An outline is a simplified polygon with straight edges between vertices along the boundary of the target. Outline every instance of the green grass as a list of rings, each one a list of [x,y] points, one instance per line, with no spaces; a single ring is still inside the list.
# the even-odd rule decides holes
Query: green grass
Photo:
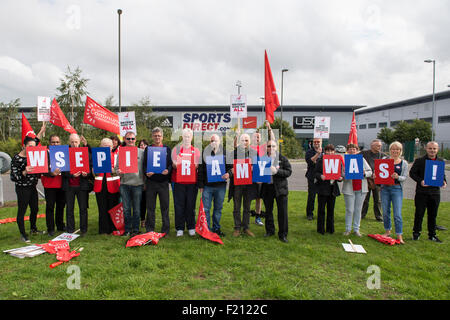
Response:
[[[405,245],[392,247],[378,242],[366,236],[359,238],[353,235],[349,237],[356,244],[362,244],[368,253],[364,254],[345,253],[340,243],[349,241],[342,234],[344,230],[344,206],[343,195],[337,199],[335,214],[335,235],[321,235],[316,232],[316,220],[308,221],[305,217],[306,192],[291,192],[289,199],[289,244],[284,244],[276,237],[264,238],[265,228],[257,226],[251,218],[251,229],[256,235],[255,239],[244,236],[232,238],[233,223],[231,202],[225,202],[222,219],[222,227],[227,236],[223,237],[224,245],[218,245],[197,236],[193,238],[186,235],[182,238],[175,238],[173,208],[171,212],[171,234],[156,245],[134,248],[125,248],[126,238],[98,234],[98,217],[95,197],[90,198],[88,235],[71,243],[72,248],[83,246],[84,251],[70,262],[50,270],[49,265],[57,260],[54,255],[45,254],[32,258],[19,259],[5,254],[0,255],[1,270],[0,283],[0,299],[220,299],[441,299],[449,299],[450,276],[449,249],[450,238],[447,231],[439,232],[439,236],[445,243],[439,244],[427,240],[425,217],[423,227],[424,231],[419,241],[410,240],[413,226],[414,204],[412,200],[404,200],[403,213]],[[0,249],[4,250],[23,246],[16,223],[0,225]],[[67,272],[70,265],[78,265],[81,273],[81,290],[68,290],[66,283],[70,276]],[[366,235],[370,233],[383,233],[383,224],[374,220],[370,209],[368,217],[361,222],[361,232]],[[366,272],[371,264],[380,267],[381,289],[368,289],[366,283],[371,274]],[[441,203],[438,218],[439,225],[450,226],[450,203]],[[0,208],[0,219],[16,216],[16,208]],[[50,239],[46,234],[31,237],[32,243],[44,243]],[[45,219],[38,219],[38,229],[45,230]],[[40,213],[44,213],[44,205],[40,205]],[[161,221],[157,218],[157,228],[161,227]]]

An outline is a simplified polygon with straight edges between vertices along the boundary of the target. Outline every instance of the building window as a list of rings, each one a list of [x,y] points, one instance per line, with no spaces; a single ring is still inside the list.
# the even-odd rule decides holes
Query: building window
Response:
[[[378,125],[379,128],[383,128],[387,127],[387,122],[380,122]]]
[[[369,123],[368,126],[368,128],[376,128],[377,126],[377,124],[375,123]]]
[[[360,126],[359,124],[359,129],[366,129],[366,124],[361,124]]]
[[[439,116],[438,119],[438,123],[450,123],[450,115],[446,115],[448,116]]]
[[[427,117],[429,118],[420,118],[420,120],[423,120],[429,123],[432,123],[432,117]]]
[[[394,127],[400,123],[400,121],[391,121],[390,124],[391,127]]]

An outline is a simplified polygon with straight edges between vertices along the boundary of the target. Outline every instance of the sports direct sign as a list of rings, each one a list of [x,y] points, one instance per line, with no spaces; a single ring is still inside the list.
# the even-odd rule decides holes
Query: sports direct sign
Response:
[[[231,118],[229,113],[219,112],[221,113],[183,113],[182,118],[182,128],[189,128],[195,131],[225,131],[231,128]]]

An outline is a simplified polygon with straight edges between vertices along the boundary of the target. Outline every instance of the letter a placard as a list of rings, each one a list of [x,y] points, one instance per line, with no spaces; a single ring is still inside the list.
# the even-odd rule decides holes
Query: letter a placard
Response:
[[[233,167],[234,173],[234,185],[247,185],[252,184],[252,169],[251,160],[249,159],[234,159]]]
[[[375,178],[374,180],[375,184],[391,185],[395,184],[394,179],[391,177],[394,172],[394,159],[375,159],[374,162],[374,168]]]
[[[341,170],[342,156],[338,155],[328,155],[324,154],[323,157],[323,175],[325,176],[325,180],[338,180],[341,176]]]
[[[26,149],[27,161],[27,166],[29,166],[33,167],[33,171],[32,172],[33,174],[42,173],[47,173],[48,171],[48,160],[47,147],[39,146],[35,146],[37,147],[27,147]]]
[[[359,179],[363,179],[364,177],[363,156],[362,154],[345,154],[344,156],[345,170],[345,179],[348,180]]]

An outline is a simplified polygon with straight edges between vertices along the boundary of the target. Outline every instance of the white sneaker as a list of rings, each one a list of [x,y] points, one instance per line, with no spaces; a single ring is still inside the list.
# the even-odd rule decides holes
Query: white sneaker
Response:
[[[351,235],[349,234],[352,232],[349,231],[347,231],[342,234],[345,236]]]
[[[191,236],[195,236],[196,232],[195,233],[195,229],[190,229],[188,230],[189,232],[190,237]]]
[[[354,232],[356,236],[361,237],[362,237],[362,234],[358,231],[356,231]]]
[[[184,233],[183,230],[177,230],[176,236],[179,237],[183,236]]]

